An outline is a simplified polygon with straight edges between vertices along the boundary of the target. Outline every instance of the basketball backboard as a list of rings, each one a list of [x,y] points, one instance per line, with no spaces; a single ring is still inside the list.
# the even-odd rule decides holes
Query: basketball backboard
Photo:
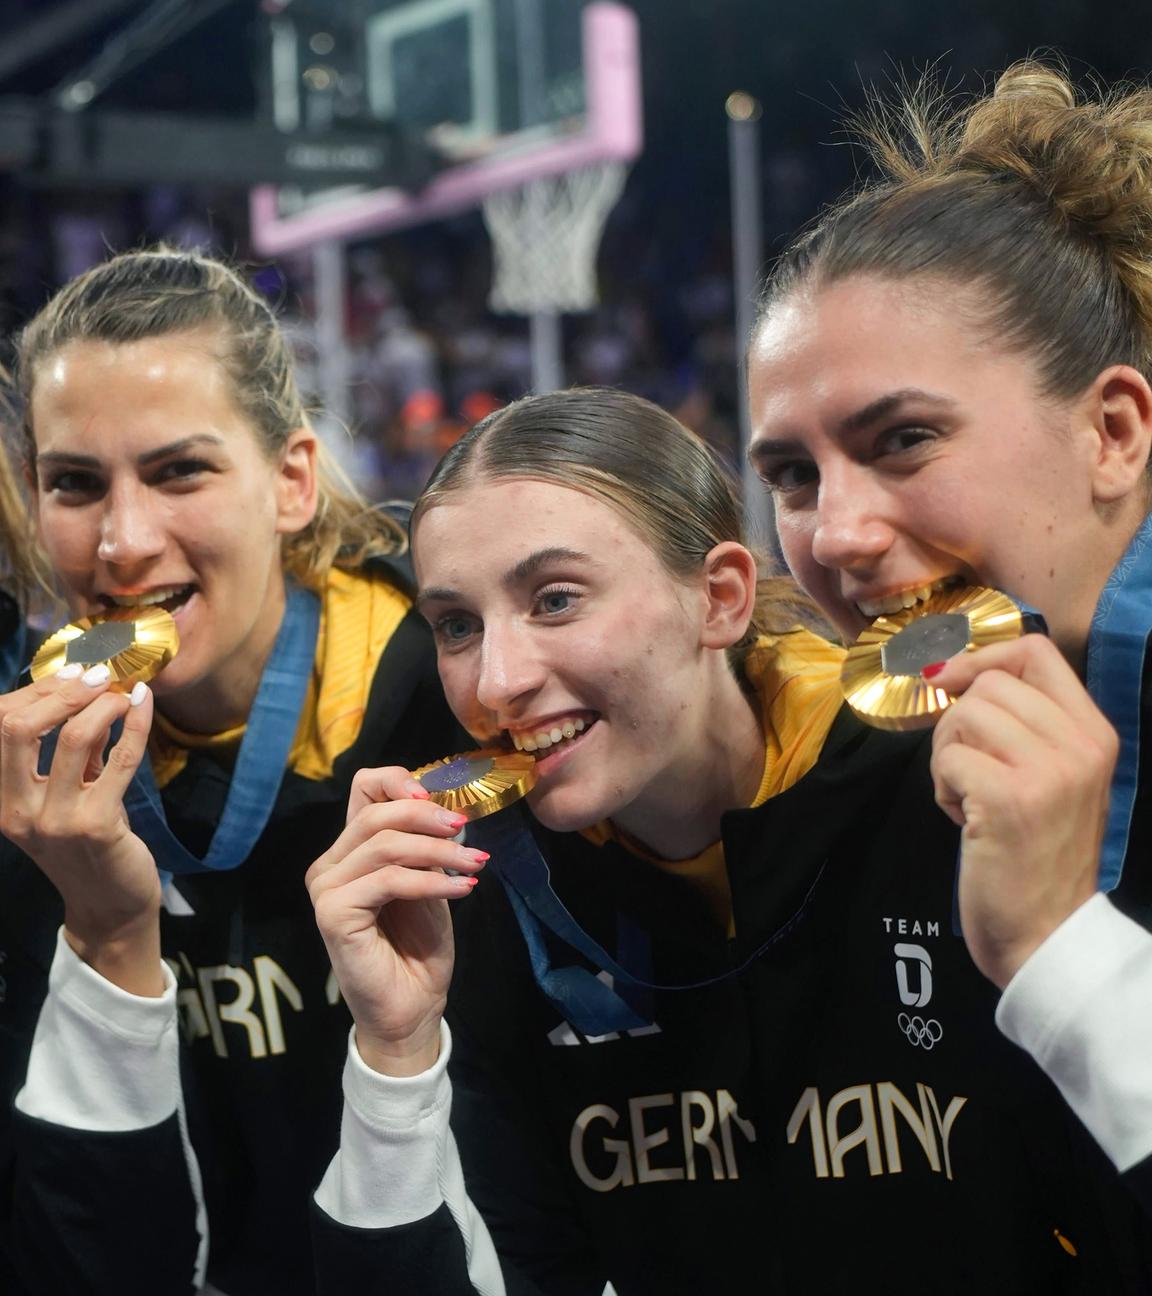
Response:
[[[291,0],[271,0],[280,10],[271,19],[271,111],[280,130],[297,132],[330,127],[356,113],[363,119],[397,123],[432,143],[446,162],[434,179],[414,193],[401,188],[300,191],[260,186],[251,195],[252,240],[258,251],[272,255],[317,244],[405,228],[476,206],[491,194],[597,162],[634,159],[642,145],[638,38],[634,13],[614,0]]]

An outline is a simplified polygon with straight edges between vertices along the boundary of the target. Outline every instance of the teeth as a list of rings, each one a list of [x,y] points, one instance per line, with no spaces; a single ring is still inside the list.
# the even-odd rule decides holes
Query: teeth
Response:
[[[517,751],[534,752],[538,750],[545,751],[567,739],[575,738],[576,734],[584,731],[587,726],[583,718],[568,719],[550,730],[543,730],[533,734],[511,734],[512,741]]]
[[[161,603],[181,593],[189,587],[183,585],[136,595],[109,595],[111,601],[116,605],[122,607],[149,606]]]
[[[857,606],[863,615],[870,617],[897,612],[913,607],[918,603],[927,600],[933,592],[945,588],[954,582],[955,578],[947,577],[935,582],[899,592],[881,599],[858,601]]]

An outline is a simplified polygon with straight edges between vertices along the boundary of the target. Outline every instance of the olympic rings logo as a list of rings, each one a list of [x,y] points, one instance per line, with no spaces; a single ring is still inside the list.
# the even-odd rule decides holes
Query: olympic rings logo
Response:
[[[898,1025],[911,1044],[930,1050],[941,1040],[943,1032],[941,1024],[933,1018],[927,1020],[901,1012],[898,1016]]]

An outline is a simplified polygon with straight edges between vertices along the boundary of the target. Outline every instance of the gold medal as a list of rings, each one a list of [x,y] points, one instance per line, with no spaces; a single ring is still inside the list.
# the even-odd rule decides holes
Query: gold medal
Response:
[[[429,793],[432,801],[471,820],[478,819],[494,813],[522,798],[536,784],[535,758],[528,753],[489,748],[444,758],[414,771],[413,775]]]
[[[1027,629],[1020,607],[998,590],[967,586],[938,591],[912,608],[879,616],[848,651],[842,670],[841,680],[844,696],[853,712],[868,724],[881,729],[904,731],[931,726],[956,699],[921,676],[925,666],[980,647],[1020,637]]]
[[[128,692],[139,682],[149,682],[172,658],[179,648],[179,637],[172,615],[160,606],[119,609],[105,617],[80,619],[64,627],[47,639],[37,652],[29,668],[33,680],[53,676],[66,665],[79,664],[86,668],[101,664],[107,665],[111,672],[113,690]]]

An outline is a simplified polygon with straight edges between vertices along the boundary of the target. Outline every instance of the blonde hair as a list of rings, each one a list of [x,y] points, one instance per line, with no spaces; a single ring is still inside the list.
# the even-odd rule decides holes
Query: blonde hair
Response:
[[[608,388],[580,388],[524,398],[497,411],[477,423],[443,458],[416,503],[411,524],[452,493],[479,481],[521,477],[553,482],[600,498],[623,516],[647,540],[671,575],[683,581],[701,571],[707,553],[726,540],[745,544],[739,499],[735,487],[705,443],[664,410],[640,397]],[[728,654],[739,675],[748,650],[760,635],[787,631],[800,619],[813,619],[814,607],[790,578],[769,572],[758,583],[756,605],[747,634]]]
[[[1066,398],[1084,389],[1107,365],[1126,362],[1152,378],[1152,91],[1121,87],[1094,98],[1080,98],[1063,69],[1028,59],[1003,72],[989,95],[956,107],[925,85],[893,105],[876,105],[858,122],[882,178],[830,209],[781,259],[765,287],[760,318],[782,297],[801,285],[829,283],[853,275],[941,278],[976,287],[988,306],[987,322],[1005,344],[1035,358],[1044,394]]]
[[[296,381],[291,351],[270,307],[229,265],[199,253],[160,247],[118,255],[82,274],[61,289],[25,328],[18,339],[18,388],[24,407],[24,451],[30,468],[35,472],[36,448],[30,403],[40,363],[70,342],[96,340],[118,344],[194,330],[207,331],[217,339],[219,361],[230,379],[237,405],[250,422],[267,456],[274,461],[295,429],[309,424]],[[285,570],[304,585],[318,587],[333,563],[354,568],[372,556],[402,553],[408,540],[396,522],[368,504],[321,445],[317,512],[306,528],[282,540],[282,560]]]
[[[0,581],[24,609],[50,593],[50,580],[46,561],[35,541],[35,535],[13,464],[0,437],[0,555]]]

